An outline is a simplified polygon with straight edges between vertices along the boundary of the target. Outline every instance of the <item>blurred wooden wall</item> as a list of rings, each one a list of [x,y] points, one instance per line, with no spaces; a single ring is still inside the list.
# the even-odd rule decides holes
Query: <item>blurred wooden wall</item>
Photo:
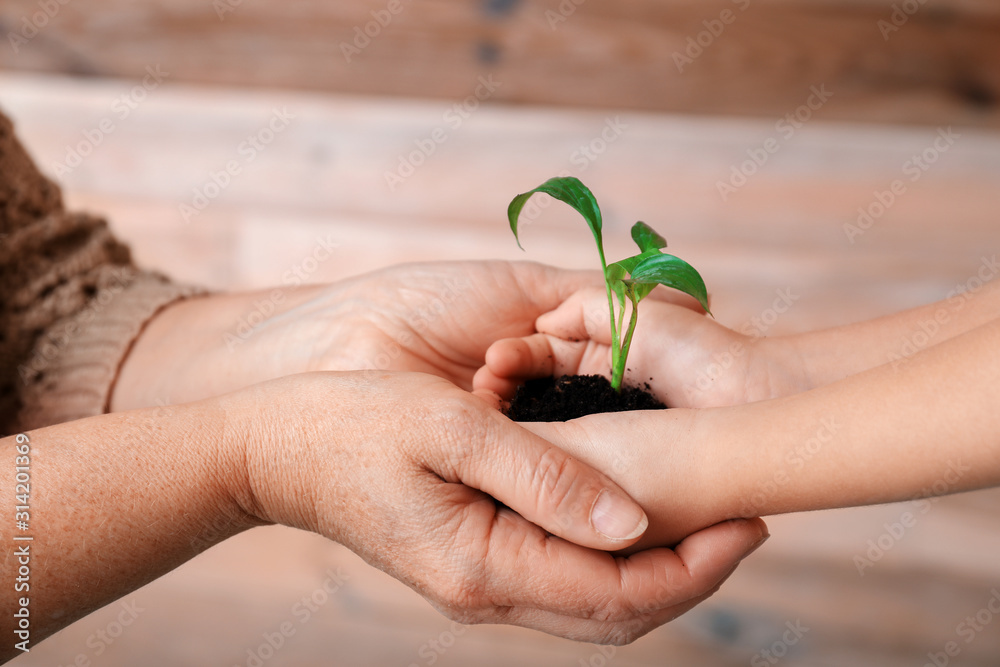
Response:
[[[138,78],[149,65],[160,65],[174,80],[214,84],[289,87],[335,92],[461,99],[475,93],[481,76],[499,83],[490,102],[782,117],[808,101],[813,86],[833,93],[821,112],[825,119],[1000,127],[1000,4],[989,0],[621,0],[237,0],[5,0],[0,7],[0,69]]]

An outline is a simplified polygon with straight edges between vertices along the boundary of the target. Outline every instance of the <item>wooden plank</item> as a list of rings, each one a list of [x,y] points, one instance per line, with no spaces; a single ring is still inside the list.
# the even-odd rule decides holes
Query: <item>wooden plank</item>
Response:
[[[464,2],[439,0],[410,4],[410,0],[358,0],[342,3],[301,0],[279,3],[245,0],[179,0],[169,3],[134,3],[127,0],[97,0],[68,3],[29,41],[0,50],[0,69],[142,78],[147,66],[160,64],[176,81],[299,88],[326,91],[463,100],[476,92],[481,77],[492,77],[501,85],[489,94],[490,102],[782,117],[806,103],[815,85],[834,94],[818,113],[829,119],[991,126],[999,125],[1000,71],[1000,12],[994,3],[956,0],[924,5],[917,0],[845,2],[742,0],[708,2],[638,0],[610,3],[541,0]],[[13,0],[0,8],[0,35],[17,34],[39,9],[36,0]]]

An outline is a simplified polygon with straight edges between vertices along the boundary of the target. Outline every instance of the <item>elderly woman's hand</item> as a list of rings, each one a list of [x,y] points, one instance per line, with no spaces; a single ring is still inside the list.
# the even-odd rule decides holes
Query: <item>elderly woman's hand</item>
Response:
[[[112,410],[185,402],[225,393],[266,380],[307,371],[338,370],[418,371],[434,374],[470,390],[474,373],[483,364],[487,347],[498,339],[533,334],[535,319],[586,285],[602,285],[599,273],[563,270],[527,262],[477,261],[400,265],[327,285],[281,287],[254,293],[218,294],[178,302],[157,315],[146,328],[123,365],[111,402]]]
[[[710,595],[767,533],[759,520],[721,523],[687,538],[674,549],[654,549],[623,558],[598,550],[619,549],[634,544],[646,527],[646,516],[613,481],[497,413],[485,403],[444,380],[423,374],[319,374],[300,375],[264,385],[256,402],[247,403],[243,392],[233,414],[260,414],[249,431],[261,434],[242,449],[249,471],[235,496],[247,498],[260,519],[312,530],[345,544],[372,564],[417,590],[445,615],[464,623],[504,623],[529,627],[565,637],[599,643],[627,643],[683,613]]]
[[[259,524],[275,522],[314,531],[346,545],[367,561],[418,591],[447,616],[466,623],[509,623],[589,642],[626,643],[684,612],[712,593],[764,534],[761,523],[743,521],[720,524],[687,538],[675,550],[655,549],[624,558],[601,551],[633,545],[647,525],[644,513],[612,480],[502,416],[478,398],[441,379],[423,373],[303,373],[200,402],[110,414],[56,425],[0,441],[9,461],[19,454],[39,464],[31,467],[32,513],[46,519],[32,524],[31,552],[45,555],[31,561],[31,638],[33,643],[166,572],[227,537]],[[13,498],[15,481],[13,474],[0,479],[0,492]],[[18,594],[11,587],[2,598],[5,608],[15,608]],[[14,615],[6,615],[0,630],[13,637]],[[0,649],[0,662],[16,654],[11,641]],[[5,554],[10,562],[18,542],[9,542]]]

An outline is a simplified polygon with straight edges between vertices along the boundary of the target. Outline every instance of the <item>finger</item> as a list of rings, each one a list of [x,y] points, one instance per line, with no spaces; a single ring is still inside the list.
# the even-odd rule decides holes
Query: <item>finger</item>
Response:
[[[522,291],[539,313],[551,311],[579,291],[593,292],[598,296],[597,309],[605,311],[605,322],[607,318],[607,294],[604,280],[600,272],[591,270],[568,270],[533,262],[511,262],[509,264]],[[696,299],[679,290],[662,287],[656,287],[647,298],[684,307],[703,315],[704,310]],[[709,305],[711,302],[711,294],[709,294]]]
[[[484,401],[491,409],[498,410],[502,409],[503,399],[499,394],[491,390],[481,387],[472,389],[472,395]]]
[[[529,379],[577,374],[599,374],[610,375],[610,348],[589,341],[571,342],[541,334],[535,334],[527,337],[503,339],[493,344],[487,351],[485,359],[486,365],[478,370],[473,381],[473,387],[489,389],[510,401],[519,386]]]
[[[509,378],[502,378],[497,376],[486,366],[482,366],[476,372],[473,377],[472,387],[474,393],[485,391],[495,394],[505,400],[510,400],[516,390],[516,382]]]
[[[626,557],[614,557],[608,554],[583,548],[543,533],[509,510],[500,510],[491,531],[487,558],[484,597],[495,606],[531,609],[553,613],[569,618],[590,620],[611,625],[643,618],[669,620],[714,593],[747,553],[757,547],[767,533],[762,525],[744,520],[726,522],[692,535],[696,549],[684,555],[669,549],[651,549]]]
[[[463,450],[466,454],[455,461],[454,471],[460,481],[471,487],[482,490],[513,509],[526,519],[552,533],[580,545],[596,549],[620,549],[634,543],[648,527],[648,520],[642,508],[605,475],[573,458],[560,449],[520,427],[498,413],[489,411],[485,446]],[[436,466],[428,465],[430,471]]]
[[[760,518],[753,519],[735,519],[711,526],[689,536],[676,546],[675,551],[689,572],[691,577],[703,583],[723,580],[739,562],[762,545],[769,537],[767,526]]]
[[[576,619],[592,620],[611,624],[630,620],[694,598],[708,590],[695,590],[680,558],[670,549],[651,549],[627,558],[585,548],[548,534],[510,510],[499,510],[491,531],[485,565],[487,574],[482,581],[484,598],[496,606],[533,609]]]
[[[657,611],[638,615],[626,620],[609,621],[598,618],[580,618],[566,614],[529,607],[500,607],[496,615],[497,622],[524,627],[569,639],[599,644],[625,645],[674,620],[710,598],[736,570],[738,566],[734,566],[710,589],[688,600],[675,604],[671,604]]]
[[[620,645],[629,643],[649,632],[676,619],[707,600],[714,595],[736,570],[739,566],[736,565],[727,573],[709,590],[693,598],[675,605],[669,606],[657,612],[640,616],[628,622],[615,624],[611,629],[611,638],[605,643],[610,643]],[[587,628],[587,631],[599,636],[601,628]]]
[[[549,334],[565,340],[576,341],[590,339],[600,343],[611,345],[610,317],[606,290],[589,288],[575,292],[555,309],[538,317],[535,324],[537,331]]]
[[[519,378],[544,377],[552,374],[554,365],[554,354],[548,338],[538,334],[525,337],[503,339],[495,342],[487,351],[485,359],[486,366],[496,377],[514,377]]]
[[[500,378],[493,374],[487,366],[482,366],[476,372],[473,377],[472,384],[472,390],[475,395],[481,392],[488,392],[496,395],[505,400],[510,400],[513,395],[516,388],[516,384],[513,380],[506,378]]]
[[[607,345],[611,344],[610,314],[606,289],[585,288],[574,293],[556,308],[539,316],[535,324],[537,331],[553,335],[566,340],[577,340],[590,339]],[[657,287],[646,298],[662,304],[670,304],[683,307],[701,315],[706,313],[696,299],[678,290]]]
[[[603,289],[604,282],[600,272],[591,270],[568,270],[533,262],[513,262],[508,264],[522,293],[536,313],[544,313],[553,310],[578,290],[590,288]]]
[[[573,342],[542,334],[536,334],[525,337],[504,339],[495,343],[487,352],[486,365],[495,376],[525,379],[572,374],[578,372],[584,361],[595,354],[599,356],[602,366],[607,364],[606,354],[603,348],[590,346],[588,341]]]
[[[645,614],[623,621],[607,621],[599,619],[579,618],[563,614],[526,607],[507,607],[498,609],[496,622],[524,627],[572,640],[597,644],[626,645],[681,616],[708,599],[718,591],[725,579],[716,586],[702,595],[651,614]],[[736,571],[734,567],[726,578]]]
[[[487,392],[495,395],[502,400],[510,401],[514,396],[519,385],[524,380],[516,377],[500,377],[493,373],[489,367],[484,365],[477,370],[473,378],[473,393],[483,392]]]
[[[486,622],[520,626],[575,641],[595,644],[623,646],[628,644],[684,614],[709,596],[705,596],[661,611],[654,614],[638,616],[624,621],[607,621],[599,619],[580,618],[558,613],[527,607],[516,607],[498,608],[494,618]]]

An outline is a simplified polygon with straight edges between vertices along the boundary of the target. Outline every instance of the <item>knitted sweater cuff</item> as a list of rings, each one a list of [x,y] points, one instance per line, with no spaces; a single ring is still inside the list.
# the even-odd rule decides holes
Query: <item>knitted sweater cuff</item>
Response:
[[[95,295],[82,310],[52,326],[40,339],[29,362],[19,370],[26,385],[22,410],[17,421],[21,431],[106,413],[109,409],[111,394],[120,369],[133,345],[146,325],[157,313],[178,300],[205,293],[203,288],[175,284],[158,274],[122,267],[111,283]]]

